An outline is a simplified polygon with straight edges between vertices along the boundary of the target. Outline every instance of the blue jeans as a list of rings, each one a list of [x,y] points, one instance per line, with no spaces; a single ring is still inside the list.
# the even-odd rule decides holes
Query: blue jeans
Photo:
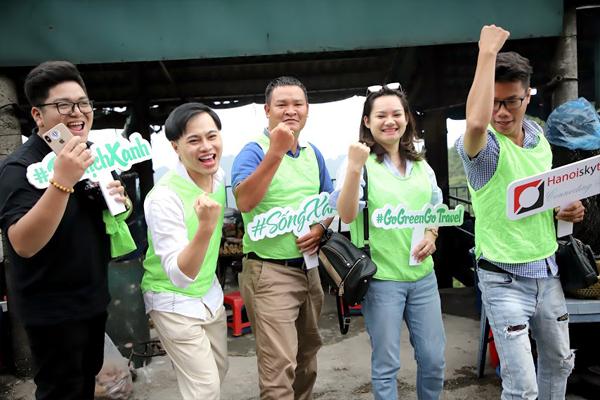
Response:
[[[512,274],[494,272],[478,269],[479,284],[482,294],[482,300],[494,337],[494,341],[500,360],[503,391],[501,399],[564,399],[567,379],[574,365],[574,355],[570,348],[568,326],[568,315],[562,288],[558,277],[552,277],[537,279],[520,277]],[[531,345],[528,333],[529,328],[536,342],[537,352],[537,382],[534,362],[531,351]]]
[[[445,362],[444,354],[446,341],[442,319],[440,300],[435,274],[433,273],[416,282],[405,282],[387,281],[374,279],[371,283],[362,305],[362,309],[372,348],[371,364],[372,386],[373,393],[376,400],[397,400],[397,377],[400,367],[400,342],[402,320],[406,321],[417,364],[417,399],[439,399],[443,387]]]

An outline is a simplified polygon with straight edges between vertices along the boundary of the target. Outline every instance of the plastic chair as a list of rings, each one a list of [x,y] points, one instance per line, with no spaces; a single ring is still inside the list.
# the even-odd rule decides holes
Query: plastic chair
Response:
[[[245,308],[244,303],[239,291],[234,291],[224,295],[224,305],[232,310],[232,315],[227,318],[227,327],[232,329],[232,336],[239,336],[243,335],[245,328],[250,328],[251,324],[249,320],[243,321],[242,315]]]

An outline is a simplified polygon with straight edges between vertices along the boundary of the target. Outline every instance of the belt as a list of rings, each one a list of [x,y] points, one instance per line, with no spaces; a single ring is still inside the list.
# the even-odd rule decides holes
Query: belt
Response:
[[[504,270],[495,265],[487,260],[482,259],[478,261],[478,268],[491,272],[502,273],[506,273],[508,272]]]
[[[265,258],[258,256],[255,252],[251,252],[247,254],[248,259],[251,259],[261,261],[268,262],[281,265],[288,267],[294,268],[298,268],[302,269],[304,266],[304,258],[284,259],[273,259]]]

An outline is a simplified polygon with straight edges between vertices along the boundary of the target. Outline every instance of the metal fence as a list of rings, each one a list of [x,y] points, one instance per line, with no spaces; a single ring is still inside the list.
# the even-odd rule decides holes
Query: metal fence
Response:
[[[449,187],[449,207],[453,208],[460,204],[461,204],[465,207],[465,211],[469,213],[474,218],[474,214],[470,198],[470,194],[467,186],[456,186],[454,187]]]

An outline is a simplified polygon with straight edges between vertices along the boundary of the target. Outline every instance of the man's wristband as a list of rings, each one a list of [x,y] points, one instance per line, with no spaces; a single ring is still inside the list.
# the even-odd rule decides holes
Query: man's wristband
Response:
[[[62,191],[69,194],[74,193],[74,188],[71,187],[71,188],[64,186],[56,182],[55,180],[51,179],[49,181],[50,184],[61,191]]]

